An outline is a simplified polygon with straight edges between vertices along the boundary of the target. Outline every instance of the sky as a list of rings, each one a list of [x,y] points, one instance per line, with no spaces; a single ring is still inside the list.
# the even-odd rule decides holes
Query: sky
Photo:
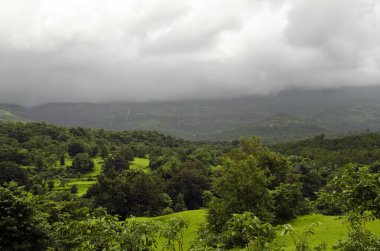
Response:
[[[14,103],[30,106],[50,102],[75,102],[79,101],[94,102],[202,99],[273,93],[290,88],[332,88],[344,86],[363,86],[380,84],[380,1],[373,0],[172,0],[0,0],[0,103]]]

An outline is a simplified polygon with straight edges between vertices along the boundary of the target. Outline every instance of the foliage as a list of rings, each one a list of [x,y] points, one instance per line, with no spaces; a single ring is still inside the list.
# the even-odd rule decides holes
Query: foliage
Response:
[[[310,246],[309,241],[310,236],[314,235],[315,233],[315,228],[321,224],[319,223],[312,223],[303,233],[299,234],[296,233],[293,228],[290,224],[287,224],[283,225],[284,229],[281,234],[284,235],[290,235],[294,243],[294,245],[296,249],[296,251],[307,251],[312,250]],[[318,245],[316,249],[319,250],[324,250],[328,247],[326,245],[322,243],[322,244]]]
[[[48,239],[49,238],[48,229],[43,215],[35,207],[25,191],[15,183],[11,182],[7,187],[0,187],[0,249],[5,250],[42,250],[47,247]]]
[[[243,214],[234,214],[231,218],[227,223],[226,229],[223,233],[223,241],[226,247],[239,247],[256,246],[256,250],[264,250],[265,246],[266,246],[275,239],[275,231],[271,224],[263,222],[252,213],[248,212],[244,212]]]
[[[107,172],[98,177],[98,183],[89,189],[85,197],[93,198],[96,206],[104,207],[112,214],[118,214],[123,217],[131,215],[139,216],[146,215],[156,215],[163,211],[162,210],[168,206],[165,202],[170,203],[163,199],[164,194],[163,183],[159,177],[148,174],[142,171],[132,171],[130,170],[120,174],[115,171]]]
[[[209,204],[209,213],[208,220],[213,231],[218,232],[222,232],[226,223],[234,213],[242,213],[246,211],[253,212],[261,220],[269,222],[277,222],[291,219],[295,217],[301,204],[303,198],[300,194],[297,177],[290,168],[285,158],[271,151],[262,145],[259,140],[255,138],[249,139],[242,139],[240,147],[230,152],[224,160],[223,164],[220,168],[216,170],[213,186],[215,193],[215,197]],[[273,204],[278,201],[278,205]]]
[[[141,250],[154,250],[156,243],[157,226],[151,223],[139,222],[133,219],[122,222],[116,217],[108,215],[105,211],[98,210],[97,211],[89,215],[83,220],[75,221],[71,221],[67,224],[58,223],[53,226],[56,228],[55,234],[56,247],[60,249],[71,250],[124,250],[128,251]]]
[[[162,228],[160,232],[160,236],[166,239],[166,241],[163,250],[174,251],[178,250],[179,251],[184,251],[184,230],[188,227],[188,223],[185,219],[181,218],[171,218],[165,222],[165,224]]]
[[[78,154],[80,154],[85,152],[85,147],[83,142],[81,141],[74,141],[70,143],[69,142],[68,149],[68,153],[70,157],[74,157]]]
[[[191,209],[197,209],[203,205],[203,191],[210,189],[210,184],[208,172],[205,166],[199,161],[198,162],[192,161],[187,161],[182,165],[172,170],[168,173],[169,177],[166,189],[171,197],[176,200],[176,207],[175,211],[181,211],[186,208]]]
[[[379,183],[380,174],[371,172],[370,166],[361,166],[350,164],[343,167],[338,176],[335,176],[329,183],[325,190],[319,194],[322,201],[326,197],[330,198],[330,203],[336,204],[343,212],[354,212],[361,215],[368,211],[372,213],[375,217],[380,218],[380,181]]]
[[[371,251],[380,250],[380,236],[376,235],[365,228],[365,223],[370,220],[373,220],[373,216],[367,214],[361,215],[350,214],[347,221],[349,224],[349,231],[347,234],[346,238],[342,240],[338,240],[336,244],[334,245],[334,249],[345,251]]]
[[[28,175],[27,171],[23,169],[13,162],[5,161],[7,162],[0,162],[0,185],[4,184],[5,182],[9,182],[13,181],[19,184],[20,185],[27,185],[28,183]]]
[[[69,169],[74,172],[87,173],[93,171],[94,167],[94,163],[87,153],[79,153],[73,158],[72,167]]]
[[[300,201],[301,202],[303,198],[302,194],[300,190],[301,183],[294,183],[292,184],[286,183],[281,184],[272,191],[272,195],[274,203],[274,215],[278,222],[286,222],[292,219],[297,218],[295,217],[300,214],[301,207]]]

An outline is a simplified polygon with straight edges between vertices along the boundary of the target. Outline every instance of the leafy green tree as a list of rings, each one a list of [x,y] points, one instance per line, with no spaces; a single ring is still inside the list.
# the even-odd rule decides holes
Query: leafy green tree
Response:
[[[172,197],[173,199],[178,198],[179,194],[182,194],[185,205],[183,206],[189,209],[197,209],[203,205],[203,191],[210,189],[210,181],[208,175],[208,171],[202,163],[198,161],[187,161],[177,169],[173,169],[169,174],[169,178],[167,184],[167,188],[168,192]]]
[[[220,172],[220,176],[214,181],[214,188],[219,198],[215,198],[209,205],[209,211],[208,220],[215,231],[220,232],[233,213],[242,213],[246,211],[254,212],[260,219],[271,221],[273,216],[272,211],[272,197],[268,188],[269,182],[264,170],[261,170],[255,157],[251,156],[247,156],[247,158],[239,160],[226,159],[224,164]]]
[[[129,169],[129,162],[133,160],[134,156],[133,152],[130,148],[125,146],[119,150],[110,155],[105,161],[104,167],[107,172],[109,169],[122,170]]]
[[[75,184],[71,186],[70,191],[72,194],[77,194],[78,192],[78,188],[76,184]]]
[[[66,155],[62,154],[60,156],[60,165],[63,166],[65,165],[65,156]]]
[[[44,250],[47,246],[49,238],[45,219],[32,203],[25,191],[14,183],[10,183],[7,187],[0,187],[0,250]]]
[[[21,168],[16,164],[12,162],[0,162],[0,185],[4,184],[5,182],[9,182],[13,181],[16,182],[21,185],[27,185],[28,181],[28,174],[26,170]]]
[[[123,146],[118,152],[118,154],[122,156],[124,158],[129,161],[133,161],[134,159],[134,154],[133,150],[129,147],[127,146]]]
[[[98,183],[91,187],[87,192],[86,197],[93,198],[96,206],[105,207],[110,214],[118,214],[123,217],[131,215],[139,216],[146,215],[157,215],[161,213],[164,208],[169,207],[166,203],[163,182],[159,177],[139,171],[126,171],[121,174],[115,171],[109,171],[98,177]]]
[[[375,173],[371,172],[371,167],[351,164],[350,164],[343,167],[338,175],[333,178],[327,185],[325,190],[320,193],[320,198],[327,198],[343,212],[352,212],[359,215],[362,215],[367,212],[371,212],[376,218],[380,218],[380,182],[379,184],[380,173]]]
[[[350,164],[345,166],[340,170],[338,175],[331,180],[320,194],[317,202],[319,207],[324,206],[323,210],[332,208],[331,203],[339,210],[346,213],[349,225],[349,232],[345,240],[339,240],[335,246],[336,249],[345,251],[362,250],[380,250],[380,237],[372,233],[365,228],[365,224],[367,221],[380,218],[380,175],[373,166],[366,166]]]
[[[209,204],[209,208],[208,221],[214,232],[222,232],[225,227],[226,222],[230,219],[231,215],[246,212],[252,212],[261,220],[268,222],[278,222],[284,220],[288,220],[295,217],[302,203],[303,198],[300,192],[298,177],[292,170],[284,157],[271,151],[266,147],[256,138],[251,138],[247,139],[242,139],[239,148],[230,151],[225,157],[221,166],[215,169],[213,186],[215,193],[215,197]],[[286,203],[282,200],[288,200]]]
[[[47,184],[48,184],[48,187],[49,191],[52,191],[54,187],[55,184],[53,180],[49,180]]]
[[[174,207],[174,209],[177,213],[178,212],[186,210],[186,207],[183,194],[181,193],[180,192],[177,196]]]
[[[72,141],[74,142],[70,142],[68,146],[68,153],[70,157],[72,157],[76,156],[76,155],[81,153],[85,153],[85,146],[83,142],[79,141]]]
[[[94,163],[87,153],[80,153],[75,156],[72,163],[72,168],[71,166],[70,170],[76,172],[85,173],[92,172],[94,168]]]
[[[301,183],[292,183],[294,184],[285,183],[281,184],[273,190],[272,195],[274,202],[274,207],[275,221],[276,223],[281,222],[283,223],[295,218],[296,216],[300,214],[300,209],[302,208],[301,204],[303,201],[303,197],[300,189]]]

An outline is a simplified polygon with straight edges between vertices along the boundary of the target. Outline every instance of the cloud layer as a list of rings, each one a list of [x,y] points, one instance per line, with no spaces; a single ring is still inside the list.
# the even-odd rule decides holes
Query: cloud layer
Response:
[[[350,85],[367,85],[380,84],[380,3],[368,0],[239,0],[185,0],[181,1],[175,0],[21,0],[16,2],[11,0],[0,0],[0,103],[8,102],[32,105],[52,101],[120,101],[157,100],[191,98],[209,98],[273,92],[290,87],[334,87]]]

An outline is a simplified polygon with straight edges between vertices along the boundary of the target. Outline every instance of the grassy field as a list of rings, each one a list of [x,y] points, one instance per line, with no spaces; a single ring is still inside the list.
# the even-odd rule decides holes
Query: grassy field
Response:
[[[130,163],[130,169],[135,170],[144,170],[142,171],[147,172],[150,170],[147,168],[149,165],[149,159],[145,158],[133,158],[135,159],[131,162]]]
[[[73,178],[66,182],[64,187],[60,186],[59,182],[60,181],[56,180],[55,189],[58,190],[70,190],[70,189],[73,185],[77,185],[78,191],[77,195],[80,196],[84,195],[91,186],[96,183],[96,178],[101,172],[103,161],[104,160],[100,157],[95,157],[97,158],[93,158],[94,164],[94,168],[93,172],[88,173],[80,175],[78,178]],[[64,161],[66,166],[71,166],[72,164],[72,160],[68,158]]]
[[[55,186],[55,190],[69,190],[74,185],[76,185],[78,189],[77,195],[80,196],[84,195],[91,186],[96,183],[96,177],[100,174],[102,170],[103,160],[100,156],[92,159],[94,162],[94,171],[89,173],[83,174],[76,178],[73,178],[66,182],[64,187],[60,186],[60,182],[56,179]],[[135,158],[130,164],[130,168],[133,170],[137,170],[139,169],[147,172],[150,170],[147,168],[149,165],[149,159],[145,158]],[[65,166],[67,167],[72,165],[72,160],[69,158],[65,158]]]
[[[314,215],[309,215],[300,217],[294,220],[290,223],[298,234],[306,230],[312,223],[317,222],[322,224],[315,228],[315,234],[309,238],[309,242],[311,245],[313,247],[323,242],[328,243],[328,250],[333,250],[332,247],[336,240],[345,238],[347,231],[347,226],[348,225],[344,224],[345,219],[340,217],[332,216],[325,216],[317,214],[312,214]],[[294,250],[294,245],[292,241],[290,236],[278,236],[277,240],[278,240],[286,244],[287,247],[286,250]],[[380,221],[376,220],[367,224],[368,229],[377,234],[380,234]]]
[[[172,214],[156,217],[140,217],[136,218],[137,220],[146,221],[159,221],[163,222],[171,218],[177,218],[181,217],[187,220],[189,224],[189,226],[186,230],[184,236],[184,249],[187,250],[189,249],[196,237],[196,234],[199,227],[202,223],[205,223],[206,219],[206,212],[208,212],[204,209],[200,209],[202,210],[190,210]],[[162,250],[163,240],[158,240],[158,246],[157,250]]]
[[[308,239],[312,247],[324,242],[328,245],[328,250],[333,250],[332,247],[336,240],[345,238],[347,231],[347,227],[344,223],[344,218],[332,216],[325,216],[317,214],[311,214],[313,215],[302,216],[294,220],[290,223],[298,234],[304,231],[313,223],[318,222],[322,224],[315,228],[315,234]],[[207,210],[203,209],[204,210],[192,210],[156,217],[139,217],[136,219],[143,221],[164,221],[174,217],[181,217],[188,220],[189,224],[189,228],[185,232],[185,250],[188,250],[196,237],[196,233],[199,226],[203,223],[205,223]],[[280,236],[281,229],[278,233],[277,241],[286,245],[285,250],[291,251],[295,250],[293,241],[290,236]],[[380,235],[380,221],[376,220],[367,224],[368,229]],[[162,246],[162,240],[158,240],[159,244],[158,251]]]

